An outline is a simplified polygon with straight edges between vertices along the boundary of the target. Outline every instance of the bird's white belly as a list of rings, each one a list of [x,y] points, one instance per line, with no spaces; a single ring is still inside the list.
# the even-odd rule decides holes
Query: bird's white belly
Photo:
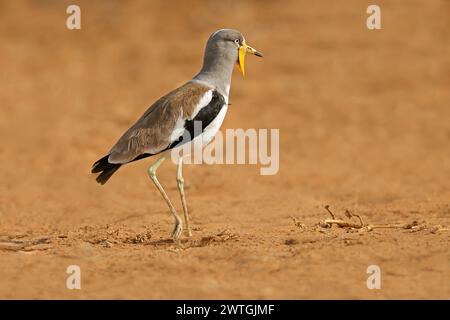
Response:
[[[199,147],[203,147],[209,143],[214,137],[220,129],[225,117],[228,108],[228,104],[225,104],[222,108],[219,113],[213,121],[205,128],[203,132],[196,137],[191,141],[185,144],[182,144],[167,152],[172,152],[172,156],[174,154],[177,161],[179,156],[185,157],[191,155],[193,150]]]
[[[204,130],[202,134],[197,137],[197,138],[202,139],[203,146],[209,143],[214,137],[220,129],[221,126],[223,122],[228,108],[228,104],[225,104],[222,108],[219,113],[216,117]]]

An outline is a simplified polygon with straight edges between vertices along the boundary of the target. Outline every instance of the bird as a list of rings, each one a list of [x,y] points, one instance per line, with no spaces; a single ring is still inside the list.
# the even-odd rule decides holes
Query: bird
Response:
[[[169,155],[170,151],[187,143],[192,143],[199,138],[202,146],[208,144],[220,129],[228,108],[228,100],[234,66],[237,65],[241,73],[245,77],[245,57],[248,53],[262,58],[263,54],[247,44],[243,35],[240,31],[232,29],[220,29],[210,35],[207,41],[201,69],[193,78],[177,88],[163,96],[150,106],[140,118],[123,134],[106,155],[95,162],[92,166],[91,173],[98,174],[96,181],[102,185],[106,183],[117,170],[126,164],[152,156],[160,157],[147,170],[149,176],[165,201],[175,221],[174,228],[171,235],[174,242],[180,238],[183,228],[183,223],[175,208],[158,179],[156,173],[158,168]],[[182,173],[183,157],[178,157],[177,183],[184,214],[185,234],[188,237],[192,236],[186,199],[184,189],[184,179]]]

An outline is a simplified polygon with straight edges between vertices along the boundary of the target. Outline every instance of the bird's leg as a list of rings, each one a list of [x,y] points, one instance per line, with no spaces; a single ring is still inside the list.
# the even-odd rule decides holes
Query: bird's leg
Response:
[[[192,236],[192,233],[190,228],[188,211],[184,190],[184,179],[182,175],[182,167],[183,161],[182,157],[180,157],[178,162],[177,179],[178,187],[180,195],[184,213],[185,223],[186,228],[185,229],[186,236],[188,237]]]
[[[153,182],[160,192],[167,204],[175,220],[175,226],[172,235],[175,242],[179,239],[182,229],[182,222],[175,209],[163,188],[159,182],[156,176],[156,171],[161,164],[162,164],[165,159],[164,155],[150,167],[149,166],[148,173]]]

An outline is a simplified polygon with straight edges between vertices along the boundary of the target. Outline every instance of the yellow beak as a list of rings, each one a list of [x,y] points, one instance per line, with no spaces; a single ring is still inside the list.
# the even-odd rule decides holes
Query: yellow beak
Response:
[[[245,75],[245,67],[244,65],[245,61],[245,57],[246,53],[249,53],[255,55],[259,57],[263,57],[262,53],[259,52],[253,48],[244,43],[239,47],[238,54],[238,65],[241,72],[244,77]]]

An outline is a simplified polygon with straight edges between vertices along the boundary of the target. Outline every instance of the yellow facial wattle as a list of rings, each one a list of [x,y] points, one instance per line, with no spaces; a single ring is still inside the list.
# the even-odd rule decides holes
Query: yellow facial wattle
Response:
[[[243,44],[239,47],[238,52],[238,66],[243,76],[245,76],[245,57],[246,53],[248,53],[261,57],[264,55],[253,48],[245,44],[245,42],[243,42]]]

